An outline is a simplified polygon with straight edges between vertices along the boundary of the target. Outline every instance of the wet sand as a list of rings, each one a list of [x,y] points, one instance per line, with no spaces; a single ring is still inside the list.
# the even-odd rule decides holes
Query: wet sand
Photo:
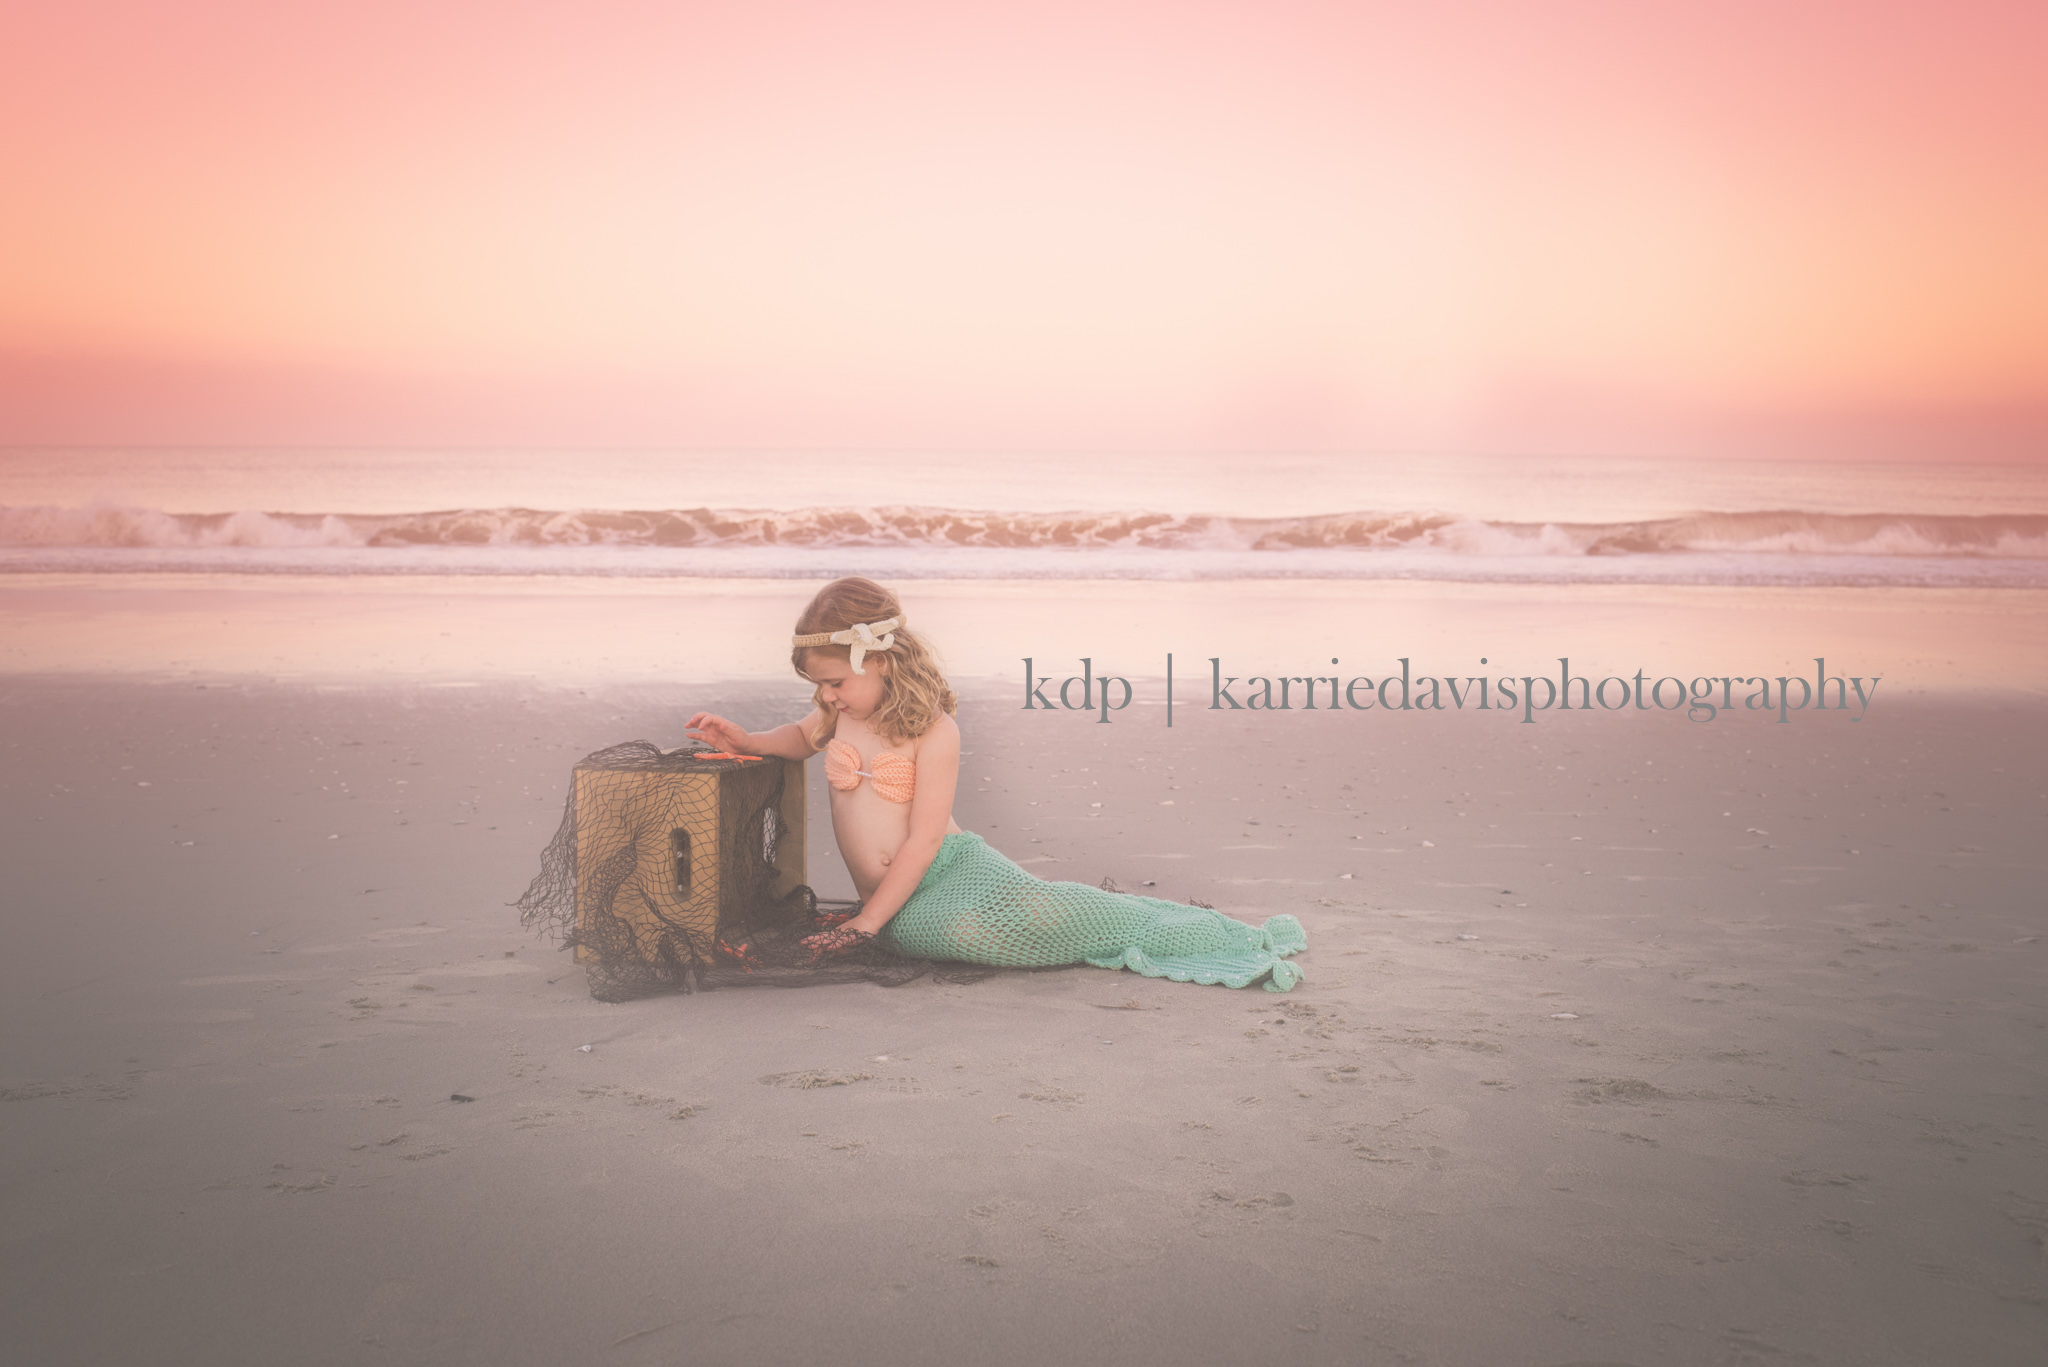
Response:
[[[2043,823],[2048,718],[2038,697],[1904,689],[1860,722],[1601,714],[1540,720],[1311,714],[1125,713],[1115,724],[1018,710],[1013,682],[963,680],[961,822],[1043,876],[1141,887],[1252,919],[1289,911],[1309,930],[1305,983],[1290,995],[1186,986],[1083,968],[946,983],[707,993],[606,1005],[507,908],[533,873],[578,755],[633,736],[673,743],[698,706],[766,725],[802,705],[794,680],[692,686],[420,677],[398,684],[361,667],[295,683],[155,672],[36,673],[18,656],[1,682],[9,953],[0,965],[0,1146],[7,1218],[0,1321],[23,1362],[1379,1363],[2033,1362],[2048,1331]],[[809,864],[822,894],[846,891],[826,821],[813,822]]]
[[[1097,673],[1162,676],[1169,652],[1188,687],[1216,656],[1229,674],[1320,674],[1335,655],[1345,676],[1390,672],[1407,656],[1416,674],[1552,674],[1566,656],[1576,672],[1669,675],[1810,673],[1819,655],[1836,675],[1883,675],[1884,697],[2005,691],[2048,700],[2048,590],[1283,580],[1235,581],[919,580],[896,585],[916,628],[936,642],[950,675],[1021,681],[1024,657],[1065,676],[1086,656]],[[64,673],[198,682],[221,676],[349,685],[510,681],[576,689],[595,684],[789,680],[787,630],[817,585],[801,580],[490,576],[0,574],[0,675]]]

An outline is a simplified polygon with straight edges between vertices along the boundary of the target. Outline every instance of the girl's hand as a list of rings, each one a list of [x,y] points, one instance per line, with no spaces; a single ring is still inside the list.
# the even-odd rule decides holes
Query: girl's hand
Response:
[[[843,953],[860,945],[871,943],[876,939],[872,933],[856,929],[850,924],[839,929],[822,932],[802,939],[799,944],[811,951],[811,962],[815,963],[826,956]]]
[[[748,749],[753,739],[746,730],[723,718],[707,712],[697,712],[685,724],[685,734],[695,739],[708,740],[716,748],[731,753],[753,753]]]

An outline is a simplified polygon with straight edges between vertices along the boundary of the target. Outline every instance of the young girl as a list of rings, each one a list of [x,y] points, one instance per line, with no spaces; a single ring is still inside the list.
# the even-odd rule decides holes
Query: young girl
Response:
[[[1285,957],[1307,947],[1298,920],[1279,914],[1257,928],[1208,909],[1076,883],[1039,880],[956,824],[952,816],[961,750],[955,697],[924,638],[911,631],[896,596],[868,579],[839,578],[819,591],[797,622],[790,659],[797,674],[816,686],[813,711],[801,720],[756,735],[721,717],[701,712],[690,717],[685,732],[733,753],[801,759],[825,751],[835,837],[861,899],[861,910],[841,927],[803,941],[817,954],[841,951],[870,939],[905,955],[1015,967],[1084,963],[1184,981],[1288,991],[1302,975]]]

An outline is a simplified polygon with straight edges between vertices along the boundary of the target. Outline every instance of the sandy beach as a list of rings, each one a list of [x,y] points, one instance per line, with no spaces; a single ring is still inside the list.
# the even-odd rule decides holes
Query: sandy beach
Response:
[[[1118,882],[1254,920],[1288,911],[1307,926],[1306,979],[1291,995],[1187,986],[1079,967],[972,982],[715,992],[601,1005],[565,955],[521,932],[515,911],[579,755],[625,738],[680,743],[680,719],[701,706],[765,726],[803,703],[793,678],[663,684],[582,660],[586,683],[444,667],[290,659],[270,678],[176,665],[10,672],[2,682],[9,924],[0,1066],[6,1195],[4,1322],[23,1362],[1369,1363],[2033,1362],[2048,1326],[2048,1184],[2043,1183],[2042,701],[2029,692],[1941,689],[1935,675],[1981,680],[2041,630],[2025,595],[1973,633],[1932,612],[1978,656],[1941,656],[1864,718],[1728,716],[1704,726],[1650,711],[1538,719],[1236,713],[1132,708],[1114,721],[1022,711],[1016,679],[963,673],[961,823],[1044,877]],[[821,895],[849,888],[821,819],[807,853]],[[1005,604],[933,599],[926,612],[985,621]],[[1446,637],[1487,634],[1453,602]],[[1699,618],[1666,621],[1684,656]],[[258,610],[267,588],[211,606]],[[16,627],[43,609],[8,595]]]
[[[2048,65],[2048,5],[675,4],[183,5],[25,0],[0,51],[0,731],[0,1367],[2035,1367],[2048,1362]],[[719,746],[781,751],[817,696],[845,707],[858,764],[675,756],[703,711]],[[854,898],[831,800],[870,899],[829,973],[794,966],[781,915]],[[948,821],[1062,891],[1037,888],[963,837],[914,902],[898,887]],[[1126,969],[875,962],[895,944],[1030,963],[1085,955]],[[931,665],[957,692],[957,733],[930,717]]]

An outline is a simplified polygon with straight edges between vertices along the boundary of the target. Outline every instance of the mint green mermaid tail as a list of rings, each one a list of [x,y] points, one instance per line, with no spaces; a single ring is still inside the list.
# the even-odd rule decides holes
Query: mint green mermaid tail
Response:
[[[1262,979],[1267,991],[1291,991],[1303,972],[1285,958],[1306,948],[1305,932],[1293,915],[1275,915],[1258,928],[1207,909],[1131,893],[1117,893],[1080,883],[1038,879],[986,844],[978,834],[949,833],[917,889],[877,937],[885,946],[911,956],[1013,967],[1043,967],[1082,963],[1179,981],[1243,988]]]

